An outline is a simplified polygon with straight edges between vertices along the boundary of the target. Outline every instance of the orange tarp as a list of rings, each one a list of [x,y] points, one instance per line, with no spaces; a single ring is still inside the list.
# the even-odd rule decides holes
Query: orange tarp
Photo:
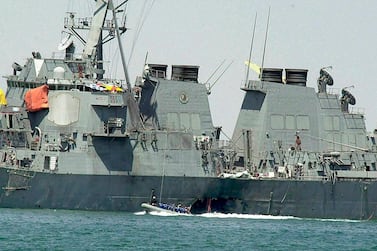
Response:
[[[33,112],[40,111],[40,110],[48,108],[48,92],[49,88],[48,85],[42,85],[42,86],[32,89],[26,92],[24,99],[25,101],[26,107],[29,112]]]

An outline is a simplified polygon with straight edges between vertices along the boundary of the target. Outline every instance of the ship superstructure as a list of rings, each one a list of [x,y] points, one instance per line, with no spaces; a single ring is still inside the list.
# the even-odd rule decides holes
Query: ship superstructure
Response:
[[[317,92],[312,88],[306,86],[306,70],[290,69],[285,69],[286,75],[293,74],[293,79],[287,78],[287,82],[283,84],[282,69],[266,69],[263,77],[269,81],[251,81],[242,88],[245,92],[245,96],[234,134],[233,140],[242,139],[237,141],[239,159],[243,160],[249,168],[258,174],[265,175],[273,169],[278,168],[280,176],[295,177],[302,179],[355,178],[363,178],[368,179],[376,177],[375,135],[367,135],[364,119],[364,115],[361,110],[351,110],[348,105],[354,105],[356,101],[352,94],[344,87],[341,95],[327,91],[326,85],[321,82],[325,74],[331,79],[330,84],[333,85],[333,80],[325,70],[321,70]],[[301,145],[297,147],[296,138],[300,138]],[[269,173],[273,176],[278,173]]]

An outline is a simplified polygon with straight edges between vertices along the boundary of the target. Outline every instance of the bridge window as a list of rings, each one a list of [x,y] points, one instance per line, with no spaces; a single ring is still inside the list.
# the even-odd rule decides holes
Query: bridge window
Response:
[[[327,130],[332,130],[339,131],[340,129],[340,120],[338,116],[326,116],[324,119],[324,129]]]
[[[180,113],[180,128],[184,130],[185,129],[189,129],[191,127],[190,122],[190,117],[188,113]]]
[[[179,123],[178,114],[176,113],[168,113],[167,116],[167,127],[170,129],[175,129],[179,128]]]
[[[281,115],[271,115],[271,129],[284,129],[284,117]]]
[[[296,129],[295,116],[291,115],[286,115],[285,120],[285,128],[288,129],[294,129],[292,130]]]
[[[201,128],[201,124],[200,115],[197,113],[168,113],[167,116],[167,127],[170,129],[180,129],[185,130],[189,129],[194,130],[200,130]]]
[[[201,123],[199,114],[191,114],[191,121],[192,129],[195,130],[200,130],[201,128]]]

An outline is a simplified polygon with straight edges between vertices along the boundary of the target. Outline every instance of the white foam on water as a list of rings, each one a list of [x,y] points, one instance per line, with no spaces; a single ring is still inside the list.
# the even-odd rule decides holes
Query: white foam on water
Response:
[[[172,212],[173,213],[162,211],[152,211],[148,213],[155,216],[162,216],[166,217],[173,216],[180,216],[185,214],[179,214]]]
[[[141,211],[139,212],[135,212],[132,214],[137,215],[145,215],[146,213],[146,211]]]
[[[300,219],[307,220],[313,220],[327,222],[347,222],[354,223],[365,222],[368,220],[359,220],[343,219],[322,219],[312,218],[308,218],[306,219],[302,218]]]
[[[263,215],[249,214],[245,214],[227,213],[229,214],[223,213],[219,213],[213,212],[215,213],[206,213],[198,215],[197,216],[209,218],[231,218],[250,219],[256,219],[267,220],[265,219],[272,220],[283,220],[294,219],[298,219],[298,218],[291,216],[283,216]]]
[[[186,216],[191,216],[209,218],[236,218],[240,219],[273,220],[289,220],[293,219],[298,220],[304,220],[330,222],[340,222],[357,223],[364,222],[367,220],[362,220],[340,219],[330,219],[308,218],[302,218],[291,216],[278,216],[268,215],[248,214],[226,213],[218,213],[218,212],[198,214],[192,215],[194,214],[180,214],[176,213],[162,212],[153,211],[148,213],[151,215],[166,217]],[[141,211],[139,212],[134,212],[134,215],[147,215],[146,211]]]

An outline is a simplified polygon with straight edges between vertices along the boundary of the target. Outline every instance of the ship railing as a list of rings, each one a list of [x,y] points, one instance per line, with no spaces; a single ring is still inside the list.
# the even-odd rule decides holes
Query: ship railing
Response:
[[[92,19],[91,17],[83,18],[77,18],[65,17],[64,20],[64,27],[66,28],[75,27],[73,28],[84,29],[90,29],[90,28],[92,24]]]
[[[349,107],[349,113],[352,114],[356,114],[365,115],[365,108],[359,107]]]
[[[328,88],[327,90],[327,94],[339,96],[339,95],[341,91],[341,89],[339,88]]]
[[[227,148],[231,147],[231,141],[229,140],[217,140],[217,144],[218,148],[222,149],[223,148]]]
[[[53,52],[51,57],[52,59],[69,60],[73,60],[75,61],[80,60],[84,57],[81,56],[84,54],[80,53],[68,53],[68,54],[64,51],[56,51],[54,52]]]
[[[276,176],[272,177],[264,176],[259,176],[258,179],[265,180],[283,180],[300,181],[326,181],[330,179],[326,176],[307,176],[289,177],[282,177]],[[253,177],[254,179],[257,177]]]
[[[92,24],[92,17],[78,18],[73,18],[70,16],[64,18],[64,28],[68,29],[70,28],[77,29],[88,30],[91,28]],[[102,30],[106,30],[113,31],[115,28],[115,24],[113,20],[109,19],[106,19],[102,27]],[[120,27],[121,31],[123,27]]]
[[[8,89],[9,87],[22,88],[26,88],[30,89],[38,87],[44,84],[45,84],[45,79],[37,79],[34,81],[28,81],[20,80],[19,81],[18,76],[11,76],[11,78],[9,78],[7,83],[8,85]]]
[[[77,62],[84,61],[83,58],[83,53],[67,53],[64,51],[53,51],[52,54],[51,59],[64,60],[70,62],[68,61]],[[109,61],[100,60],[96,60],[95,62],[100,63],[109,63]]]
[[[301,176],[297,178],[294,179],[298,180],[302,180],[317,181],[324,181],[328,180],[328,177],[326,176]]]

